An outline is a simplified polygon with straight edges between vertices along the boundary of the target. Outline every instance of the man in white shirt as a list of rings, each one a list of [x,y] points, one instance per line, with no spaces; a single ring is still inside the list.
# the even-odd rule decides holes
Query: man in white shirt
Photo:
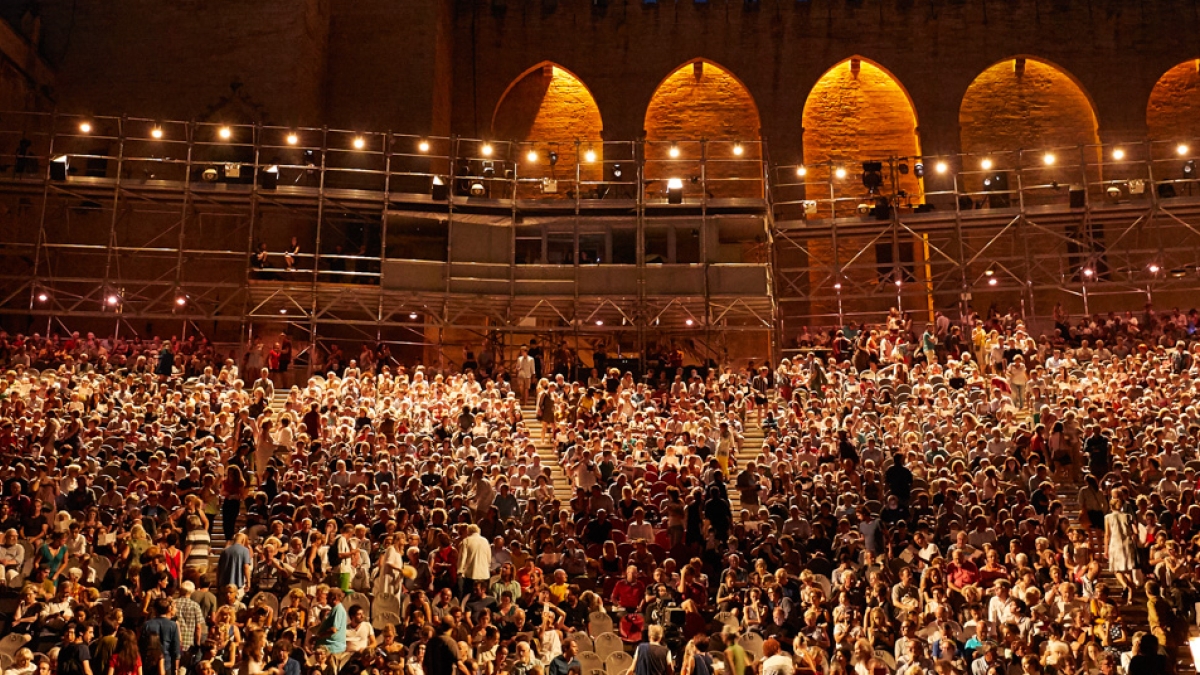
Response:
[[[0,546],[0,567],[3,571],[4,579],[6,586],[21,575],[25,556],[25,550],[18,540],[18,532],[14,529],[10,529],[5,532],[3,542]]]
[[[354,605],[350,608],[345,636],[346,652],[352,654],[363,652],[370,654],[375,648],[376,640],[373,628],[370,622],[365,620],[365,613],[362,607],[358,605]]]
[[[515,379],[517,392],[522,404],[527,400],[532,380],[536,375],[536,365],[533,357],[529,355],[527,347],[522,347],[516,365]]]
[[[492,550],[487,540],[481,536],[479,526],[473,523],[467,526],[467,536],[463,538],[459,546],[459,575],[462,588],[467,589],[474,588],[475,582],[489,582],[491,574],[491,564]]]

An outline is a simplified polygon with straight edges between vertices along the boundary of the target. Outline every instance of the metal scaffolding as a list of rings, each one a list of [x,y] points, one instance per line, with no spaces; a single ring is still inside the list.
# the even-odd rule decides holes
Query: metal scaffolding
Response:
[[[615,355],[639,358],[658,340],[680,341],[696,360],[724,360],[731,349],[748,358],[770,358],[777,316],[770,273],[770,219],[761,142],[575,143],[571,167],[558,164],[555,144],[263,126],[0,112],[0,257],[0,311],[9,326],[30,332],[90,330],[129,335],[203,333],[221,341],[246,342],[282,327],[313,348],[325,342],[382,341],[414,347],[455,362],[443,347],[497,339],[504,347],[537,335],[581,345],[606,335]]]

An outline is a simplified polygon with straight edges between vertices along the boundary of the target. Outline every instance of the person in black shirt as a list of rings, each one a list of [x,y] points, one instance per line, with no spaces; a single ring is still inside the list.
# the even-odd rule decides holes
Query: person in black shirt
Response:
[[[60,647],[57,665],[57,675],[93,675],[90,665],[91,655],[88,645],[91,637],[91,630],[90,626],[72,622],[66,626],[63,636],[63,643]]]
[[[460,661],[458,645],[450,635],[455,627],[454,619],[444,616],[437,625],[437,633],[427,644],[422,664],[425,675],[454,675]]]
[[[910,499],[914,478],[911,470],[904,466],[905,458],[903,454],[898,452],[894,456],[894,464],[885,471],[885,478],[890,490],[898,499],[901,505],[907,505]]]

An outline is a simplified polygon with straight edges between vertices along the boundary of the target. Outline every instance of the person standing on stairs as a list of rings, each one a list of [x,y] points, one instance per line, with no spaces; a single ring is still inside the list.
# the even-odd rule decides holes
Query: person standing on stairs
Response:
[[[527,347],[521,347],[517,361],[515,371],[515,380],[514,384],[519,400],[524,405],[527,400],[531,383],[536,375],[537,368],[535,359],[531,356]]]
[[[1124,603],[1128,604],[1132,598],[1134,585],[1132,575],[1137,567],[1137,554],[1135,540],[1136,530],[1132,516],[1124,510],[1124,501],[1120,498],[1114,498],[1111,502],[1111,510],[1104,518],[1105,532],[1109,566],[1124,590]]]
[[[226,541],[231,541],[237,530],[237,522],[243,503],[247,496],[249,487],[241,469],[236,465],[230,465],[226,471],[226,475],[221,487],[223,529]]]

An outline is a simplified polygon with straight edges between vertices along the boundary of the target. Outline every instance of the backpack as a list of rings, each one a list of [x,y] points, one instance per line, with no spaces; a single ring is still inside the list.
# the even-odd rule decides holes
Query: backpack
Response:
[[[339,536],[334,538],[327,550],[327,562],[331,570],[336,570],[342,561],[339,552],[338,542],[340,541],[341,537]]]

